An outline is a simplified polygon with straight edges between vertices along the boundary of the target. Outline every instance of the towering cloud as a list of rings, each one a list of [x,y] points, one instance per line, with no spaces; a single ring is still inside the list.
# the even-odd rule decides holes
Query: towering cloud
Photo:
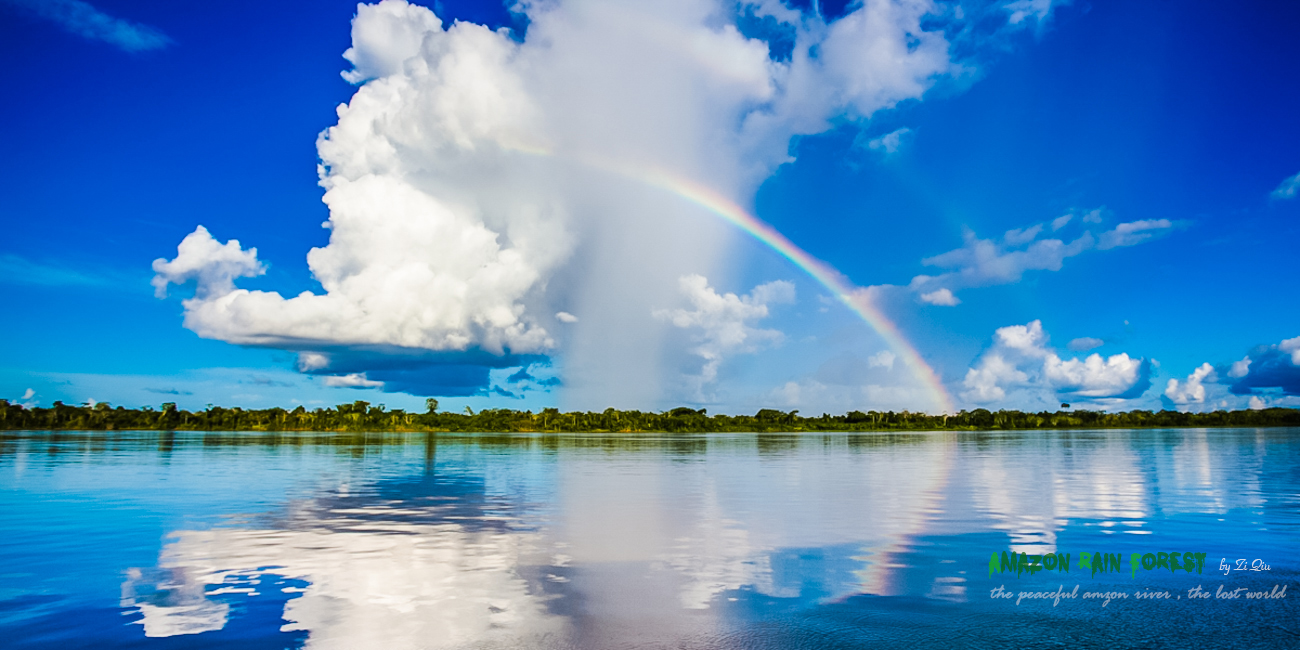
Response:
[[[526,35],[463,22],[447,24],[430,10],[399,0],[358,7],[344,78],[361,86],[317,144],[331,241],[306,256],[321,291],[293,296],[235,288],[233,281],[261,270],[253,250],[215,241],[201,228],[185,240],[201,251],[156,263],[156,286],[196,279],[201,289],[186,304],[186,326],[208,338],[301,351],[313,361],[301,368],[345,385],[382,381],[388,390],[437,391],[448,364],[461,368],[457,390],[487,390],[485,368],[523,363],[515,355],[562,355],[570,406],[599,408],[653,401],[660,393],[659,349],[668,324],[653,317],[654,308],[672,303],[680,276],[714,276],[732,233],[706,213],[673,195],[673,179],[686,179],[742,203],[787,155],[791,137],[826,130],[834,119],[858,119],[923,95],[939,78],[970,71],[950,55],[949,33],[972,33],[961,12],[923,0],[868,0],[833,22],[771,2],[734,4],[692,0],[574,1],[518,4],[528,17]],[[992,6],[1019,26],[1047,19],[1050,3],[1033,9]],[[776,32],[742,33],[740,17],[758,18]],[[778,32],[794,45],[779,54],[769,44]],[[401,382],[380,377],[400,365]]]

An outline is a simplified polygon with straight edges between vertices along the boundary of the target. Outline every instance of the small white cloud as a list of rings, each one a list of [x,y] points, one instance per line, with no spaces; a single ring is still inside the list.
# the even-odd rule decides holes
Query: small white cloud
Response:
[[[1074,215],[1068,214],[1054,219],[1051,223],[1051,229],[1055,231],[1059,230],[1066,225],[1072,220]]]
[[[197,280],[196,298],[203,299],[221,297],[234,291],[233,279],[243,277],[255,277],[265,273],[265,266],[258,261],[256,247],[243,251],[239,241],[232,239],[223,245],[216,241],[205,227],[200,225],[179,244],[177,257],[170,261],[160,258],[153,262],[152,268],[156,275],[151,282],[158,298],[166,297],[168,284],[182,285],[190,280]]]
[[[899,150],[903,143],[905,138],[913,132],[908,128],[904,127],[869,141],[865,145],[872,150],[882,151],[887,155],[893,154]]]
[[[25,408],[34,408],[39,403],[34,399],[36,392],[31,388],[26,389],[18,404]]]
[[[384,386],[384,382],[380,381],[369,380],[364,373],[355,373],[347,375],[323,377],[324,386],[333,387],[360,388],[376,388]]]
[[[102,41],[129,52],[159,49],[166,47],[173,41],[156,28],[113,17],[80,0],[4,0],[9,3],[23,8],[57,24],[67,31],[87,39]]]
[[[940,306],[957,306],[961,301],[947,288],[942,288],[931,292],[921,294],[919,298],[922,302],[933,305]]]
[[[1251,364],[1251,360],[1248,355],[1241,360],[1232,363],[1227,375],[1233,378],[1240,378],[1246,376],[1249,372],[1249,368]]]
[[[1203,384],[1206,380],[1214,381],[1214,368],[1208,363],[1204,363],[1190,374],[1185,381],[1180,383],[1177,379],[1169,379],[1164,392],[1165,397],[1175,404],[1181,406],[1204,403],[1206,394],[1206,390]]]
[[[1103,345],[1104,341],[1102,339],[1091,337],[1082,337],[1071,340],[1067,345],[1067,348],[1073,351],[1082,352],[1094,349]]]
[[[1162,231],[1172,228],[1175,224],[1167,219],[1159,219],[1155,220],[1142,220],[1119,224],[1113,230],[1105,232],[1099,237],[1098,246],[1099,250],[1136,245],[1150,239]]]
[[[1248,402],[1248,408],[1252,410],[1262,410],[1268,407],[1267,406],[1266,402],[1258,396],[1254,396],[1252,395]]]
[[[567,312],[561,311],[555,314],[556,319],[562,322],[567,323],[576,323],[579,319],[575,316]]]
[[[1103,208],[1097,208],[1087,213],[1082,218],[1083,223],[1102,223],[1102,218]]]
[[[867,358],[868,368],[879,367],[883,367],[892,370],[896,357],[894,353],[888,350],[883,350]]]
[[[324,354],[313,352],[302,352],[298,354],[297,363],[298,370],[304,372],[321,369],[328,367],[330,360],[328,356]]]
[[[1033,226],[1021,229],[1013,229],[1006,232],[1003,237],[1004,243],[1010,246],[1016,246],[1028,243],[1036,239],[1043,229],[1043,224],[1037,224]]]
[[[1300,191],[1300,172],[1280,182],[1282,183],[1269,195],[1274,199],[1282,200],[1294,198]]]

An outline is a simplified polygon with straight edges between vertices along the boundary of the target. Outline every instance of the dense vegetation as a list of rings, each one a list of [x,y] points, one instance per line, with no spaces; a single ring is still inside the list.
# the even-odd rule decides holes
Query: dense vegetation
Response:
[[[1300,426],[1300,410],[1280,408],[1202,413],[1135,411],[1112,413],[1082,410],[1032,413],[978,409],[949,416],[906,412],[852,411],[844,415],[804,417],[795,412],[762,409],[754,415],[708,415],[705,409],[678,408],[659,413],[608,409],[602,412],[562,412],[547,408],[538,413],[500,409],[461,413],[437,412],[437,400],[430,400],[427,413],[413,413],[360,401],[331,408],[250,410],[216,407],[194,412],[179,410],[173,402],[159,408],[128,409],[101,403],[91,406],[69,406],[56,401],[51,408],[28,408],[0,399],[0,429],[21,430],[338,431],[587,432],[743,432],[798,431],[959,430],[1091,428],[1135,428]]]

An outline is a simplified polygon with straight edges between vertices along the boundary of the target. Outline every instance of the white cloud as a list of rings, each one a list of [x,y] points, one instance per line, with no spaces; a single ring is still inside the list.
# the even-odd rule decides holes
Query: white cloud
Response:
[[[102,41],[129,52],[159,49],[166,47],[173,41],[156,28],[113,17],[80,0],[2,0],[7,3],[23,8],[57,24],[67,31],[87,39]]]
[[[563,355],[569,406],[602,408],[612,402],[647,403],[664,382],[657,365],[668,329],[650,316],[651,308],[674,299],[678,277],[718,264],[734,232],[644,179],[687,178],[743,205],[775,168],[788,161],[791,141],[923,96],[941,77],[970,75],[971,69],[952,59],[946,34],[954,14],[926,0],[873,0],[831,23],[768,3],[753,9],[787,22],[796,37],[789,60],[774,61],[763,41],[747,38],[725,20],[731,5],[685,1],[551,2],[521,3],[529,24],[524,42],[465,21],[447,25],[429,9],[399,0],[385,0],[356,10],[345,78],[361,85],[317,144],[331,232],[329,245],[309,251],[307,264],[324,291],[293,296],[234,288],[233,281],[262,269],[250,248],[233,268],[196,255],[162,263],[157,285],[198,278],[200,293],[185,302],[185,325],[202,336],[242,344],[305,350],[351,348]],[[544,325],[560,303],[582,315],[559,349]]]
[[[923,259],[921,263],[949,271],[936,276],[916,275],[909,284],[909,289],[917,293],[922,301],[932,304],[955,305],[960,301],[952,293],[958,289],[1018,282],[1028,271],[1060,271],[1065,260],[1093,249],[1102,250],[1139,244],[1179,224],[1163,219],[1123,223],[1095,238],[1089,230],[1067,243],[1063,238],[1038,239],[1044,231],[1044,223],[1010,230],[998,239],[980,239],[973,231],[966,229],[963,234],[964,243],[961,248]],[[1051,230],[1055,232],[1069,223],[1073,217],[1072,213],[1053,220]],[[1098,208],[1084,215],[1082,221],[1086,223],[1100,222],[1102,209]]]
[[[330,359],[328,355],[314,352],[303,352],[298,354],[297,361],[297,367],[300,371],[304,372],[326,368],[330,365]]]
[[[1297,337],[1289,339],[1283,340],[1278,347],[1281,351],[1289,353],[1292,365],[1300,366],[1300,337]]]
[[[896,130],[884,135],[866,142],[866,146],[870,149],[884,152],[887,155],[896,153],[902,145],[903,139],[912,133],[911,129],[905,127]]]
[[[1300,191],[1300,172],[1280,182],[1278,187],[1273,190],[1270,196],[1274,199],[1282,200],[1294,198]]]
[[[1167,219],[1159,219],[1155,220],[1142,220],[1118,224],[1113,230],[1105,232],[1099,237],[1098,250],[1104,250],[1119,247],[1131,246],[1148,240],[1160,233],[1160,231],[1172,228],[1175,224]]]
[[[1266,402],[1258,396],[1252,395],[1248,401],[1248,408],[1252,410],[1262,410],[1268,407],[1267,406]]]
[[[21,406],[28,409],[33,408],[38,405],[38,401],[34,399],[37,393],[31,388],[27,388],[18,403]]]
[[[367,388],[376,388],[384,386],[383,382],[370,380],[365,375],[365,373],[355,373],[339,376],[326,376],[322,378],[324,385],[328,387]]]
[[[170,261],[160,258],[154,261],[152,267],[156,275],[151,282],[157,297],[166,297],[168,284],[182,285],[191,280],[197,280],[196,299],[201,300],[226,296],[234,291],[234,278],[255,277],[264,274],[266,269],[257,259],[256,249],[243,250],[239,241],[231,240],[223,245],[216,241],[201,224],[179,244],[176,258]]]
[[[957,306],[961,301],[947,288],[941,288],[931,292],[921,294],[919,298],[922,302],[933,305],[942,306]]]
[[[307,264],[326,291],[322,294],[305,293],[287,299],[274,292],[234,289],[232,279],[264,273],[254,248],[243,252],[236,240],[220,246],[201,226],[181,243],[175,261],[156,260],[154,285],[161,294],[169,282],[178,284],[197,276],[199,289],[194,298],[185,301],[185,326],[203,336],[235,343],[264,345],[329,344],[386,345],[434,350],[463,350],[476,343],[492,351],[533,352],[548,349],[552,342],[544,329],[521,318],[523,307],[518,302],[540,276],[516,249],[502,249],[495,234],[482,225],[461,217],[433,198],[389,177],[368,175],[354,182],[336,178],[324,201],[331,207],[331,244],[310,251]]]
[[[573,323],[578,322],[579,318],[567,312],[560,311],[555,314],[556,319],[562,322],[567,323]]]
[[[680,289],[694,309],[655,310],[654,316],[679,328],[697,330],[695,337],[697,345],[691,349],[692,353],[704,359],[705,363],[697,380],[697,397],[704,402],[703,388],[716,379],[718,369],[725,355],[758,351],[762,346],[780,343],[784,337],[779,330],[753,328],[752,324],[769,316],[769,305],[794,302],[795,293],[794,284],[784,281],[775,281],[757,286],[747,296],[738,296],[733,293],[720,294],[710,287],[706,278],[698,274],[680,277]]]
[[[1185,381],[1180,383],[1177,379],[1169,379],[1164,392],[1165,397],[1175,404],[1181,406],[1204,403],[1206,394],[1206,389],[1202,382],[1214,380],[1215,371],[1212,365],[1208,363],[1204,363],[1190,374]]]
[[[419,54],[426,37],[441,30],[442,22],[435,14],[422,6],[403,2],[381,2],[377,4],[358,4],[351,34],[353,45],[342,54],[352,64],[354,69],[341,73],[344,79],[354,84],[402,73],[406,62]]]
[[[1082,337],[1071,340],[1066,347],[1072,351],[1081,352],[1087,351],[1102,346],[1105,342],[1101,339],[1090,337]]]
[[[1105,358],[1095,353],[1083,359],[1062,359],[1048,344],[1048,338],[1039,320],[1026,324],[996,329],[993,347],[985,351],[964,378],[962,398],[975,403],[998,402],[1008,398],[1008,391],[1021,390],[1028,399],[1047,404],[1059,395],[1074,399],[1110,400],[1135,396],[1149,386],[1149,362],[1121,353]]]
[[[1018,369],[997,353],[991,353],[983,356],[977,366],[969,369],[963,383],[965,390],[962,394],[963,399],[977,403],[986,403],[1000,401],[1006,397],[1005,386],[1023,384],[1029,380],[1029,375]]]
[[[922,260],[923,264],[953,271],[938,276],[918,275],[908,285],[917,292],[932,293],[939,290],[1018,282],[1026,271],[1037,270],[1059,271],[1065,259],[1079,254],[1093,247],[1095,242],[1091,234],[1087,233],[1068,243],[1059,239],[1033,240],[1041,230],[1040,226],[1022,230],[1012,230],[1006,234],[1011,238],[1000,241],[980,239],[969,229],[964,234],[965,245],[961,248]]]
[[[1232,363],[1227,375],[1232,378],[1240,378],[1246,376],[1249,372],[1251,361],[1250,357],[1247,355],[1241,360]]]
[[[1092,398],[1117,397],[1130,389],[1140,380],[1144,365],[1143,360],[1130,358],[1125,352],[1104,359],[1098,354],[1093,354],[1082,360],[1076,359],[1062,360],[1054,354],[1049,355],[1043,367],[1044,377],[1057,392]]]

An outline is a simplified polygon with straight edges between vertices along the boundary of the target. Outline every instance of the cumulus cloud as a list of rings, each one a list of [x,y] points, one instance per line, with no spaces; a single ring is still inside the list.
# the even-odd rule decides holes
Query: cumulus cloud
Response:
[[[914,277],[908,286],[923,302],[940,305],[955,305],[960,302],[953,293],[958,289],[1020,282],[1024,274],[1031,271],[1059,271],[1067,259],[1091,250],[1105,250],[1143,243],[1180,224],[1165,219],[1121,223],[1095,237],[1087,230],[1069,241],[1059,238],[1040,239],[1046,224],[1038,224],[1010,230],[997,239],[982,239],[969,229],[963,230],[963,247],[921,260],[923,264],[948,271],[939,275],[919,275]],[[1068,225],[1073,218],[1073,214],[1055,218],[1050,224],[1051,231],[1055,232]],[[1100,223],[1101,208],[1083,214],[1082,223]]]
[[[1300,337],[1294,337],[1275,344],[1257,346],[1241,361],[1232,363],[1225,374],[1233,379],[1229,390],[1235,395],[1256,395],[1268,392],[1279,392],[1283,394],[1295,396],[1300,395]]]
[[[1251,361],[1250,357],[1248,355],[1239,361],[1233,362],[1226,374],[1229,378],[1240,378],[1246,376],[1249,372]]]
[[[360,87],[317,142],[330,242],[307,253],[308,266],[322,289],[293,296],[236,288],[233,281],[264,270],[253,249],[218,242],[201,229],[185,239],[197,250],[156,264],[155,287],[195,280],[199,291],[185,302],[185,326],[207,338],[326,355],[330,365],[303,371],[339,377],[359,373],[391,390],[425,390],[486,377],[486,369],[521,363],[520,355],[564,355],[571,406],[602,408],[612,402],[645,403],[655,398],[663,379],[657,365],[670,325],[651,316],[652,307],[672,301],[682,274],[711,272],[734,232],[644,179],[687,178],[743,205],[777,166],[789,161],[790,141],[921,97],[944,78],[969,77],[969,65],[953,58],[948,35],[975,29],[944,6],[912,0],[873,0],[855,5],[834,22],[771,2],[734,4],[680,0],[597,3],[575,1],[521,3],[529,27],[524,35],[465,22],[446,24],[432,10],[400,0],[358,6],[344,78]],[[741,33],[737,14],[769,18],[789,37],[778,55],[774,39]],[[1043,19],[1045,11],[1026,9],[1017,24]],[[550,332],[551,316],[573,326]]]
[[[564,323],[574,323],[578,321],[577,317],[569,313],[561,311],[555,314],[556,319]]]
[[[1071,340],[1066,347],[1072,351],[1082,352],[1094,349],[1101,346],[1105,343],[1102,339],[1091,337],[1082,337]]]
[[[1197,368],[1182,382],[1176,379],[1169,379],[1164,392],[1164,397],[1170,402],[1181,407],[1185,407],[1195,404],[1204,403],[1206,395],[1205,381],[1214,381],[1215,371],[1212,365],[1208,363],[1204,363]]]
[[[265,273],[266,267],[258,261],[256,249],[243,250],[239,241],[231,240],[223,245],[214,239],[206,228],[200,225],[179,244],[176,257],[171,261],[161,258],[154,261],[152,267],[155,275],[151,283],[155,290],[155,295],[160,298],[166,297],[169,284],[181,285],[193,280],[197,281],[195,300],[199,301],[226,296],[234,291],[234,279],[244,277],[255,277]]]
[[[1270,196],[1274,199],[1281,200],[1294,198],[1300,191],[1300,172],[1280,182],[1278,187],[1273,190]]]
[[[680,288],[692,309],[655,310],[654,314],[656,318],[669,322],[676,327],[693,331],[696,345],[690,351],[705,362],[699,375],[694,378],[696,401],[711,401],[703,390],[716,379],[719,366],[726,355],[740,353],[752,353],[766,345],[779,344],[783,339],[783,334],[778,330],[756,328],[752,324],[769,316],[769,305],[793,302],[795,297],[794,284],[784,281],[775,281],[757,286],[748,295],[740,296],[733,293],[720,294],[708,285],[708,280],[699,274],[680,277]]]
[[[172,44],[172,40],[159,30],[153,27],[113,17],[80,0],[0,0],[5,3],[18,7],[55,23],[68,32],[87,39],[101,41],[117,47],[125,51],[132,52],[160,49]]]
[[[984,404],[1003,401],[1015,390],[1025,393],[1026,398],[1045,403],[1053,401],[1046,396],[1076,400],[1117,400],[1137,397],[1150,387],[1150,362],[1121,353],[1104,358],[1096,353],[1082,359],[1062,359],[1048,344],[1049,339],[1039,320],[1027,324],[1004,327],[996,330],[991,347],[985,351],[964,377],[962,397],[970,402]]]

